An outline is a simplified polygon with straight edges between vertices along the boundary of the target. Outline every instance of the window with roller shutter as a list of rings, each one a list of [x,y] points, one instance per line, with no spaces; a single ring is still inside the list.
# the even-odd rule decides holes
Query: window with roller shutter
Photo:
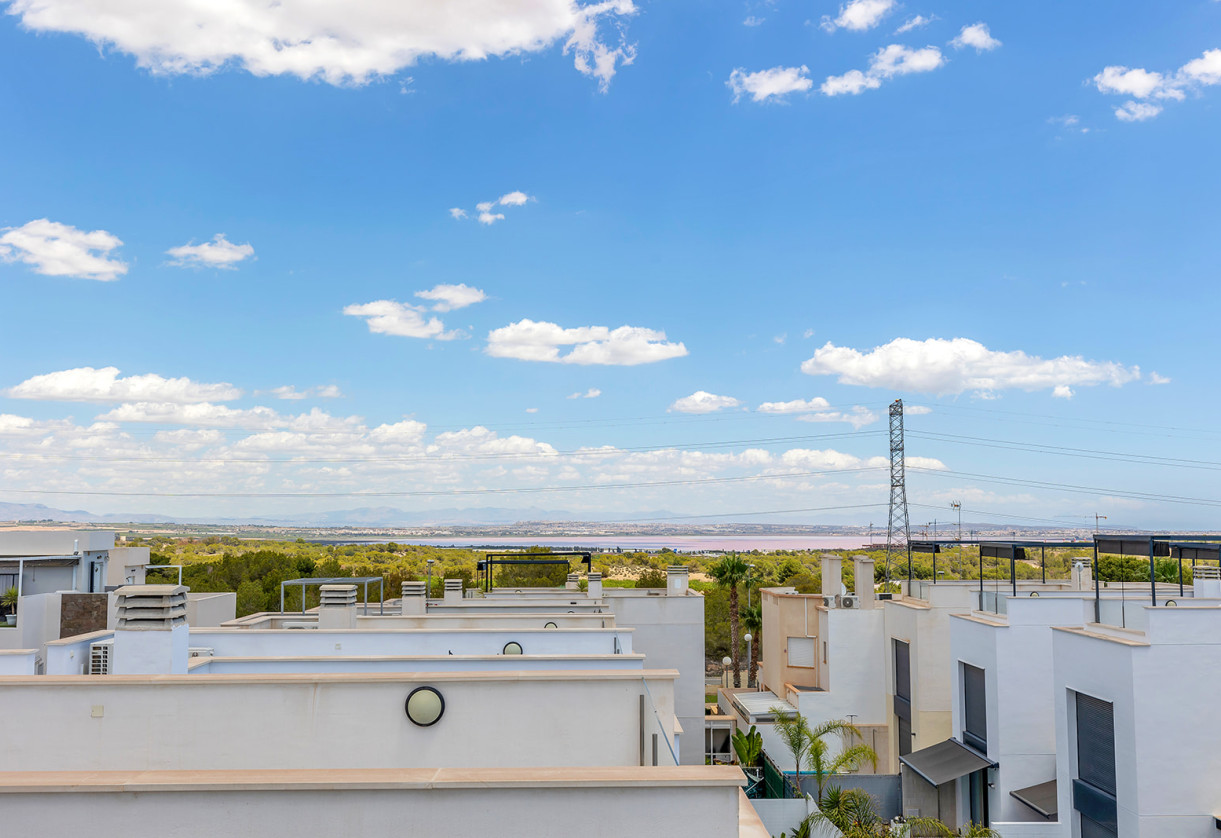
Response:
[[[787,646],[788,652],[788,666],[793,667],[814,667],[816,663],[816,639],[807,637],[789,637]]]

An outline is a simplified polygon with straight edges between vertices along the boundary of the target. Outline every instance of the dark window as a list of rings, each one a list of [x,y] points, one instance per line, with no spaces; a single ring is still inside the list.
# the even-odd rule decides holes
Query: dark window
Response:
[[[910,653],[909,644],[899,640],[893,640],[895,684],[894,712],[897,718],[898,744],[898,756],[905,756],[912,752],[911,707]]]
[[[987,749],[985,674],[984,670],[968,664],[962,663],[962,672],[964,720],[963,742],[980,751],[986,753]]]
[[[910,701],[911,697],[910,674],[910,652],[908,643],[898,640],[894,640],[895,680],[895,695]]]
[[[1117,834],[1116,778],[1113,711],[1113,704],[1082,693],[1075,694],[1077,761],[1077,778],[1073,784],[1073,806],[1081,815],[1082,838],[1111,838]]]

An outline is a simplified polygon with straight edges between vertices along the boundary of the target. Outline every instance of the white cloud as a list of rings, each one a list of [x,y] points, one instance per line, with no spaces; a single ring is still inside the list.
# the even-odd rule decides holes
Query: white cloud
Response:
[[[743,25],[749,27],[756,27],[762,24],[765,20],[765,18],[753,16],[749,16],[743,20]]]
[[[923,405],[904,405],[904,415],[924,415],[931,414],[933,411],[932,407]]]
[[[810,328],[803,331],[803,338],[808,339],[814,336],[816,330]]]
[[[884,80],[897,76],[931,71],[940,67],[946,62],[939,48],[931,46],[920,49],[914,49],[898,44],[892,44],[881,49],[871,56],[867,71],[853,70],[839,76],[828,76],[819,89],[826,97],[847,94],[856,95],[865,90],[878,88]]]
[[[749,94],[754,102],[760,102],[772,98],[779,100],[790,93],[809,91],[814,83],[808,76],[808,69],[805,65],[798,67],[777,67],[750,73],[741,68],[733,70],[727,84],[733,93],[733,101],[738,102],[743,94]]]
[[[1054,387],[1052,391],[1052,396],[1056,398],[1068,399],[1072,399],[1075,393],[1068,385],[1061,384]]]
[[[268,394],[282,400],[303,400],[309,398],[342,398],[342,393],[336,385],[321,385],[301,391],[290,385],[286,385],[267,391]]]
[[[1114,108],[1117,119],[1133,122],[1151,119],[1162,112],[1164,106],[1149,102],[1135,101],[1150,99],[1184,101],[1189,91],[1197,91],[1201,88],[1221,84],[1221,48],[1204,51],[1201,57],[1188,62],[1173,73],[1163,73],[1118,65],[1108,66],[1091,80],[1101,93],[1129,96],[1134,98]]]
[[[537,407],[534,407],[530,408],[526,408],[525,412],[529,414],[533,414],[538,412],[539,409]]]
[[[489,226],[506,218],[503,213],[493,212],[495,207],[519,207],[537,199],[521,191],[514,191],[505,194],[497,199],[480,202],[476,204],[474,217],[481,223]],[[453,219],[460,220],[472,217],[466,210],[459,208],[452,208],[448,211]]]
[[[127,272],[127,264],[117,259],[108,258],[110,253],[124,243],[115,236],[103,230],[83,231],[71,226],[43,218],[29,222],[19,227],[0,228],[0,260],[7,262],[22,262],[32,266],[35,273],[51,276],[62,276],[103,281],[114,280]]]
[[[239,409],[211,403],[180,404],[161,402],[137,402],[122,404],[96,418],[100,421],[192,425],[202,427],[231,427],[283,425],[284,420],[282,416],[270,408],[260,406],[248,409]]]
[[[1149,383],[1152,385],[1161,385],[1171,383],[1171,378],[1163,376],[1154,371],[1150,373]]]
[[[446,331],[443,322],[435,316],[426,316],[426,308],[390,300],[380,300],[368,303],[348,305],[343,310],[344,315],[365,317],[370,332],[405,337],[442,340],[450,340],[466,337],[461,331]]]
[[[112,366],[98,369],[87,367],[66,370],[34,376],[5,391],[5,395],[11,398],[54,401],[95,402],[155,401],[179,404],[212,401],[226,401],[239,398],[242,394],[241,390],[228,383],[211,384],[196,382],[188,378],[165,378],[156,374],[150,374],[121,377],[119,369]]]
[[[851,0],[841,6],[837,17],[823,16],[820,25],[825,31],[832,32],[839,28],[844,28],[853,31],[864,31],[876,27],[881,21],[896,5],[896,0]]]
[[[443,312],[460,309],[486,300],[486,293],[480,289],[468,286],[464,283],[457,284],[439,284],[428,290],[414,293],[416,297],[434,302],[433,310]]]
[[[825,398],[817,397],[809,400],[797,400],[782,402],[766,402],[758,406],[757,412],[767,414],[798,414],[799,421],[826,423],[844,422],[853,425],[854,429],[876,422],[879,418],[870,409],[857,405],[847,411],[833,409]]]
[[[524,319],[489,333],[486,353],[492,356],[522,360],[588,365],[592,364],[629,366],[660,361],[687,355],[687,349],[682,343],[668,342],[664,332],[640,327],[624,326],[615,329],[599,326],[564,328],[554,323]],[[573,347],[567,354],[561,354],[561,347]]]
[[[831,406],[825,398],[816,397],[809,400],[797,400],[782,402],[766,402],[759,405],[757,409],[758,413],[773,414],[806,413],[810,412],[831,410]]]
[[[732,397],[714,394],[701,390],[686,397],[678,399],[670,405],[669,410],[689,414],[704,414],[741,406],[740,400]]]
[[[1162,93],[1166,88],[1166,78],[1159,73],[1147,71],[1141,68],[1131,69],[1121,66],[1108,66],[1093,78],[1099,92],[1133,96],[1137,98],[1143,98]]]
[[[969,47],[973,48],[978,52],[989,51],[1000,47],[1002,43],[991,35],[989,28],[985,23],[979,22],[971,25],[964,26],[958,35],[949,44],[956,49],[961,49]]]
[[[212,241],[197,245],[189,244],[172,248],[165,252],[176,260],[170,264],[187,267],[209,267],[225,269],[232,269],[239,263],[254,256],[254,248],[248,243],[239,245],[228,242],[223,233],[215,235]]]
[[[1122,385],[1140,378],[1139,366],[1127,367],[1117,363],[1087,360],[1079,356],[1063,356],[1049,360],[1020,351],[1004,352],[990,350],[978,342],[966,338],[917,340],[899,338],[867,352],[828,343],[802,364],[802,371],[811,375],[837,375],[840,383],[941,395],[962,393],[969,390],[984,395],[1007,389],[1032,391],[1060,386]]]
[[[498,203],[503,206],[521,206],[533,199],[525,193],[520,191],[513,191],[502,196],[498,199]]]
[[[77,33],[100,45],[107,45],[134,56],[139,66],[160,74],[205,74],[227,66],[237,66],[257,76],[288,75],[336,84],[361,84],[393,74],[424,59],[475,61],[540,52],[561,41],[579,73],[595,78],[604,90],[619,67],[631,63],[636,53],[620,31],[625,19],[637,11],[631,0],[609,0],[581,5],[575,0],[448,0],[444,3],[398,0],[369,0],[359,3],[320,3],[310,0],[199,2],[192,0],[165,0],[151,5],[140,0],[13,0],[6,9],[31,31]],[[603,36],[609,28],[618,36],[613,43]]]
[[[577,392],[565,397],[570,400],[581,399],[591,399],[599,397],[602,393],[601,389],[593,388],[589,388],[585,393]]]
[[[894,34],[904,34],[915,29],[924,27],[938,19],[935,15],[928,17],[921,15],[917,15],[909,19],[896,30]]]
[[[834,411],[805,413],[797,417],[798,421],[818,423],[846,423],[852,425],[855,430],[878,421],[878,416],[872,411],[860,405],[854,407],[849,411]]]
[[[1121,106],[1116,106],[1114,110],[1116,117],[1122,121],[1130,122],[1143,121],[1156,117],[1164,110],[1161,105],[1130,100]]]

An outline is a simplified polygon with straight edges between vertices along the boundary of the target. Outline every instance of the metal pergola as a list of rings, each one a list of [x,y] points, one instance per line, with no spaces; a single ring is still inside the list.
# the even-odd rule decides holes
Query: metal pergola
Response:
[[[1077,541],[1000,540],[978,539],[940,539],[938,540],[913,540],[909,542],[910,553],[929,553],[933,555],[933,584],[937,579],[937,555],[942,552],[943,547],[974,545],[979,546],[979,571],[980,591],[983,592],[984,571],[984,558],[1008,559],[1010,563],[1012,591],[1016,596],[1016,562],[1027,560],[1027,549],[1039,549],[1042,581],[1046,583],[1046,568],[1045,564],[1047,548],[1074,548],[1087,549],[1091,547],[1091,542],[1083,540]],[[912,567],[909,553],[909,582],[913,579]]]
[[[587,574],[592,568],[592,553],[584,551],[563,551],[565,552],[532,553],[513,552],[509,553],[486,553],[484,559],[477,562],[477,571],[483,574],[483,587],[486,593],[493,590],[493,568],[497,565],[571,565],[569,558],[556,558],[560,557],[580,557],[580,562],[586,565]],[[520,558],[524,556],[536,556],[539,558]]]
[[[1095,620],[1100,620],[1100,596],[1098,558],[1100,554],[1111,554],[1123,556],[1140,556],[1148,558],[1151,605],[1157,606],[1155,558],[1177,558],[1180,596],[1184,595],[1183,558],[1191,559],[1193,568],[1198,560],[1217,561],[1221,566],[1221,534],[1165,534],[1161,535],[1135,534],[1094,534],[1094,569],[1096,596],[1095,607]]]
[[[317,587],[330,584],[364,584],[364,613],[368,615],[368,585],[374,582],[378,582],[379,592],[379,614],[384,614],[384,577],[371,576],[366,577],[301,578],[281,582],[280,613],[284,613],[286,586],[299,586],[301,590],[301,613],[306,613],[305,600],[305,588],[310,587]]]

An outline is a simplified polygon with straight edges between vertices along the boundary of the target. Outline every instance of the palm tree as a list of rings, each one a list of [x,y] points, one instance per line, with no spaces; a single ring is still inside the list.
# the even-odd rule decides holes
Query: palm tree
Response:
[[[862,738],[859,729],[849,723],[842,721],[828,721],[810,730],[811,744],[806,756],[808,768],[815,774],[818,790],[818,802],[822,801],[829,776],[837,774],[856,772],[866,763],[871,764],[875,773],[877,768],[877,754],[873,749],[862,742],[846,747],[834,757],[828,757],[828,747],[823,738],[834,733],[839,733],[845,742]]]
[[[844,838],[907,838],[912,835],[935,836],[939,838],[999,838],[999,833],[992,829],[971,823],[965,825],[956,833],[939,820],[932,818],[907,818],[899,827],[893,827],[876,812],[872,798],[861,789],[843,790],[833,786],[827,789],[817,811],[809,816],[804,823],[837,829]]]
[[[796,784],[799,791],[802,764],[815,774],[818,788],[818,802],[822,801],[828,779],[831,775],[856,771],[867,762],[872,764],[876,771],[877,756],[873,749],[863,744],[851,745],[834,757],[828,756],[828,746],[824,739],[832,734],[859,739],[861,735],[857,727],[847,722],[839,720],[829,720],[818,725],[811,727],[807,719],[799,713],[789,713],[778,707],[771,709],[775,717],[775,729],[794,757],[796,766]]]
[[[741,687],[741,668],[739,642],[739,610],[738,585],[744,581],[749,569],[746,563],[735,553],[731,553],[710,568],[709,573],[718,585],[728,589],[731,644],[730,654],[733,667],[733,684],[735,688]]]
[[[758,667],[761,654],[762,632],[762,625],[761,602],[742,610],[742,622],[747,631],[752,634],[753,642],[751,646],[747,685],[749,687],[758,685]]]

